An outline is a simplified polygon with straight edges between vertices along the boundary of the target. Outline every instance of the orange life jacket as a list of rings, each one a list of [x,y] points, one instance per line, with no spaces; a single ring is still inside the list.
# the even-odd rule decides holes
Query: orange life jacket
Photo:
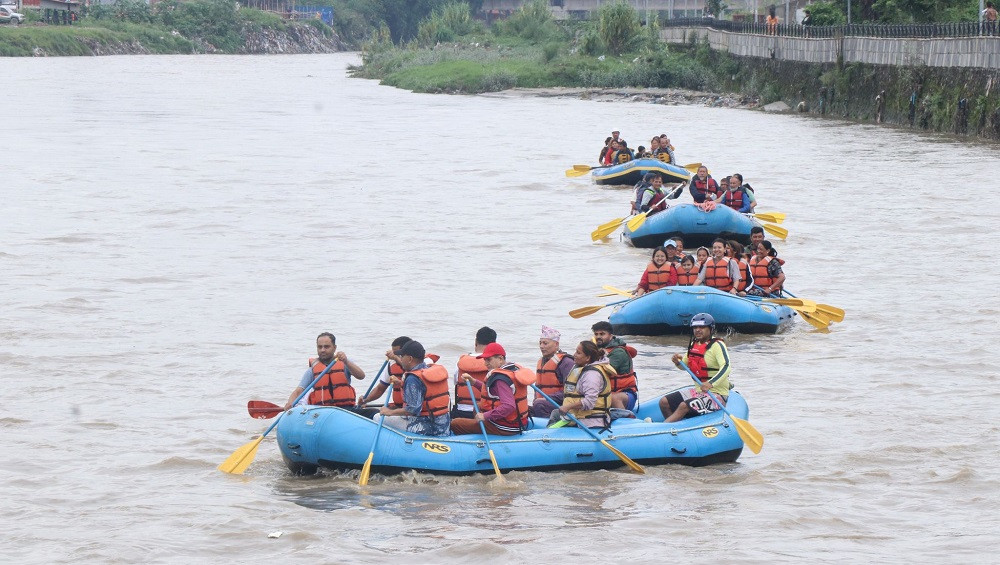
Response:
[[[693,285],[697,279],[699,272],[699,268],[697,265],[693,265],[690,271],[685,271],[682,266],[678,271],[678,285],[687,286]]]
[[[705,360],[705,354],[710,346],[716,342],[724,342],[719,338],[712,338],[706,343],[694,343],[689,347],[688,354],[688,360],[687,365],[696,376],[703,382],[709,380],[708,369]]]
[[[392,362],[389,367],[389,375],[397,377],[400,381],[397,383],[393,382],[392,387],[392,395],[391,404],[397,408],[404,406],[403,381],[404,371],[398,363]],[[432,352],[425,355],[433,362],[437,362],[440,357]]]
[[[766,256],[762,259],[755,255],[750,261],[750,267],[752,275],[756,285],[762,288],[766,288],[772,285],[774,280],[769,276],[767,268],[772,259],[770,256]]]
[[[661,267],[657,267],[653,262],[648,263],[646,270],[647,276],[648,290],[653,291],[666,286],[670,285],[670,280],[671,270],[676,272],[671,262],[667,261]]]
[[[499,420],[491,420],[500,430],[511,431],[521,431],[527,428],[529,415],[528,411],[527,390],[529,385],[536,382],[536,374],[529,369],[515,364],[509,364],[488,373],[482,395],[482,410],[487,411],[493,410],[500,405],[500,397],[494,397],[489,389],[498,381],[510,386],[515,400],[516,409],[514,414]]]
[[[484,359],[478,359],[474,354],[464,354],[458,360],[458,376],[460,377],[462,373],[467,373],[475,379],[481,381],[485,380],[488,371]],[[455,388],[455,402],[456,406],[466,406],[471,407],[474,402],[482,408],[481,397],[481,393],[477,388],[473,387],[474,401],[470,398],[468,388],[462,379],[457,378]]]
[[[637,393],[637,377],[634,368],[628,374],[616,374],[610,378],[612,392],[631,391]],[[637,350],[633,347],[628,345],[606,348],[607,355],[616,349],[623,348],[633,360],[637,355]]]
[[[432,364],[423,369],[404,373],[417,376],[427,388],[421,410],[420,415],[434,417],[447,413],[450,408],[450,396],[448,386],[448,371],[443,365]]]
[[[704,283],[708,286],[727,292],[731,290],[734,286],[733,281],[729,274],[729,258],[724,257],[717,262],[714,257],[710,257],[705,263],[705,276]]]
[[[308,398],[308,405],[351,407],[355,406],[357,396],[355,390],[350,384],[350,380],[345,365],[342,361],[336,361],[331,368],[314,386]],[[312,368],[314,379],[318,376],[328,367],[318,360],[310,358],[308,365]]]
[[[740,258],[738,265],[741,275],[741,279],[737,287],[737,291],[746,291],[750,286],[751,277],[750,276],[750,268],[747,262]]]
[[[556,369],[561,361],[567,355],[564,352],[558,351],[547,360],[543,358],[538,361],[536,366],[537,376],[537,385],[542,391],[551,396],[562,392],[564,385],[560,382],[556,373]]]

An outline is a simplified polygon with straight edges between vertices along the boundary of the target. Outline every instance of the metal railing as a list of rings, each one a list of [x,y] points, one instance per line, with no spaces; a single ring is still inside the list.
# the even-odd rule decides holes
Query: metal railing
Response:
[[[780,24],[776,26],[769,26],[764,23],[729,21],[712,18],[678,18],[661,21],[662,27],[705,27],[717,30],[739,33],[782,36],[789,37],[830,38],[849,36],[858,37],[891,38],[949,38],[999,35],[996,22],[958,22],[923,24],[855,24],[840,26],[806,26],[795,24]]]

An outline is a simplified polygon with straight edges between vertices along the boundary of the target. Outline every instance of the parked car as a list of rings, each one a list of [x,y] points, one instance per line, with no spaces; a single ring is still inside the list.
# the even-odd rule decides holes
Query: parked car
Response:
[[[9,23],[13,25],[16,25],[24,22],[25,16],[15,11],[12,7],[6,6],[0,6],[0,23]]]

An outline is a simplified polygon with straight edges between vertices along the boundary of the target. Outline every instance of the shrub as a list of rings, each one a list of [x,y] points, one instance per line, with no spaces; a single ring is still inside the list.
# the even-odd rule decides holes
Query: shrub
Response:
[[[600,12],[598,32],[605,46],[610,53],[616,55],[631,51],[636,47],[641,38],[642,33],[638,15],[632,6],[624,2],[616,2],[602,7]]]

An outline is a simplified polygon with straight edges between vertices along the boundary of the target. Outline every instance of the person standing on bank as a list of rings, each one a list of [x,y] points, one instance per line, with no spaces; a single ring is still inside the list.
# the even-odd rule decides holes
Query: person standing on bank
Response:
[[[730,362],[727,349],[723,340],[713,336],[715,325],[714,317],[706,313],[699,313],[691,318],[692,337],[686,354],[673,354],[672,361],[680,369],[680,361],[684,362],[701,382],[700,386],[688,388],[673,392],[660,399],[659,406],[666,422],[675,422],[685,418],[706,414],[720,409],[705,392],[710,391],[725,404],[732,387],[729,380]]]
[[[561,351],[559,343],[561,333],[552,328],[542,325],[539,346],[542,356],[536,364],[537,384],[538,388],[558,403],[562,403],[565,380],[574,366],[573,356]],[[531,416],[535,417],[548,418],[555,407],[544,396],[537,395],[531,407]]]
[[[459,418],[451,420],[451,431],[457,435],[481,433],[479,422],[483,422],[487,434],[504,435],[517,435],[527,428],[529,421],[529,411],[527,399],[527,387],[535,382],[535,374],[529,369],[506,361],[506,352],[500,344],[492,343],[487,346],[479,357],[485,361],[488,371],[485,381],[477,380],[468,374],[461,374],[462,387],[467,382],[472,383],[473,388],[479,389],[482,399],[481,406],[482,410],[476,413],[473,418]]]
[[[334,334],[325,332],[316,337],[317,359],[309,358],[309,366],[300,380],[299,384],[289,397],[283,409],[287,410],[291,408],[296,398],[333,362],[332,367],[314,386],[306,401],[308,405],[334,406],[353,410],[355,403],[356,393],[351,384],[351,378],[365,379],[365,372],[348,358],[344,352],[337,352]]]
[[[606,321],[596,322],[592,327],[595,342],[598,347],[605,349],[609,363],[616,373],[611,378],[612,391],[611,402],[611,408],[623,408],[634,412],[637,404],[637,377],[633,367],[632,359],[637,355],[636,349],[630,346],[621,338],[614,335],[611,324]]]
[[[403,390],[403,406],[398,408],[382,407],[379,412],[386,426],[417,434],[432,436],[449,436],[451,419],[449,410],[450,400],[447,369],[443,365],[425,363],[426,350],[419,342],[412,340],[401,347],[396,355],[404,373],[402,379],[392,376],[393,384],[401,379]]]

